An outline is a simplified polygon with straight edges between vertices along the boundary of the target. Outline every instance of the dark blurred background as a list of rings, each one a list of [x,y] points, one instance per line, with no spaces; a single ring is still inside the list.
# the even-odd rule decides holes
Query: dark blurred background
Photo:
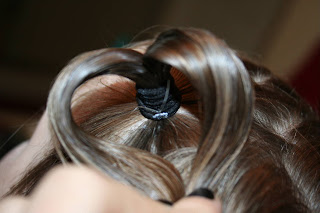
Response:
[[[320,0],[303,1],[299,0],[270,0],[266,1],[246,0],[237,1],[227,0],[163,0],[159,1],[145,0],[100,1],[94,0],[0,0],[0,152],[29,137],[32,132],[37,120],[45,108],[48,91],[56,75],[67,62],[79,53],[95,49],[126,44],[138,33],[147,28],[155,25],[188,26],[206,28],[225,40],[232,48],[243,51],[261,62],[272,70],[278,76],[293,85],[314,107],[318,106],[320,88],[319,84],[320,72]]]

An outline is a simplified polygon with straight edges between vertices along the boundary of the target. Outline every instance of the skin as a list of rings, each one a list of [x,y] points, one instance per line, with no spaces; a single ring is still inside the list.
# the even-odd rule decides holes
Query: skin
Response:
[[[207,213],[216,213],[221,212],[221,206],[219,200],[212,200],[196,197],[185,198],[175,203],[172,207],[150,199],[141,195],[133,189],[115,181],[97,172],[85,167],[75,167],[61,167],[54,169],[48,173],[30,197],[26,198],[22,197],[12,197],[4,199],[0,204],[0,213],[20,213],[24,212],[33,213],[57,213],[86,213],[91,212],[102,213],[106,212],[113,213],[167,213],[194,213],[198,212]]]
[[[132,187],[126,186],[92,169],[84,167],[68,166],[60,166],[51,170],[40,182],[32,194],[28,197],[17,196],[0,199],[0,213],[57,213],[86,213],[90,212],[101,213],[186,213],[194,213],[198,212],[205,213],[217,213],[221,212],[221,202],[217,199],[211,200],[200,197],[188,197],[182,199],[171,206],[153,200],[142,195]],[[10,188],[26,171],[30,164],[35,164],[41,160],[45,153],[53,147],[50,140],[50,133],[47,112],[44,112],[33,135],[29,141],[24,143],[17,147],[5,156],[0,163],[0,196],[4,195]],[[85,93],[119,80],[124,80],[121,77],[109,76],[107,78],[101,77],[88,82],[81,86],[74,95],[75,100]]]

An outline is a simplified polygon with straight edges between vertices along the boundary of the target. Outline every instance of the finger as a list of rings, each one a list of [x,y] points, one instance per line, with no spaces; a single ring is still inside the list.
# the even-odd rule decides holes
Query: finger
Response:
[[[7,198],[6,198],[0,202],[0,213],[23,213],[27,212],[27,210],[29,206],[29,202],[25,198],[21,197],[9,197]]]
[[[56,169],[48,174],[40,184],[32,195],[31,198],[31,203],[30,212],[35,213],[57,213],[55,212],[64,213],[112,212],[123,213],[131,212],[148,213],[165,213],[169,212],[170,207],[167,206],[141,195],[131,188],[115,181],[110,178],[106,178],[106,176],[87,168],[73,167],[62,168]]]
[[[221,203],[219,199],[215,199],[213,200],[200,197],[188,197],[179,201],[173,205],[172,213],[199,213],[197,212],[206,213],[220,213],[222,212],[222,208]]]

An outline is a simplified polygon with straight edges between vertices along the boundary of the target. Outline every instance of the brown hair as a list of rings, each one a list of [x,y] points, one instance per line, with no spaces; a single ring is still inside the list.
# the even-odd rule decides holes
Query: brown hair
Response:
[[[130,48],[111,48],[94,51],[81,55],[74,59],[61,72],[51,90],[47,107],[55,149],[21,179],[11,190],[9,194],[29,194],[37,182],[46,171],[57,164],[70,162],[88,165],[97,169],[125,184],[133,186],[142,193],[154,199],[166,199],[174,202],[199,187],[209,188],[222,200],[224,212],[320,212],[320,122],[315,112],[290,88],[264,68],[241,56],[209,32],[204,30],[184,28],[167,30],[161,33],[156,39],[132,45],[136,47],[147,47],[146,53],[142,54]],[[182,96],[181,107],[173,117],[158,122],[144,118],[140,113],[135,98],[135,83],[155,87],[166,77],[166,73],[158,70],[146,69],[143,63],[146,57],[171,67],[171,73]],[[89,93],[72,102],[72,95],[79,85],[97,75],[119,75],[130,79],[113,83]]]

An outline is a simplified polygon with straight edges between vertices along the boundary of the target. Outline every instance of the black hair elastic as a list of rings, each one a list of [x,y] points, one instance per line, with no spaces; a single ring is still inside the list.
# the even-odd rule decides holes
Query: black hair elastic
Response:
[[[203,197],[209,199],[214,199],[214,195],[212,191],[206,188],[199,188],[190,193],[187,197],[198,196]],[[158,200],[158,201],[165,204],[172,206],[173,204],[173,203],[167,200],[161,199]]]
[[[136,98],[140,112],[144,117],[153,120],[158,121],[169,118],[175,114],[178,110],[180,106],[181,96],[177,88],[174,83],[174,80],[170,74],[168,81],[167,79],[167,83],[156,88],[143,88],[136,84],[137,91]]]
[[[158,201],[164,204],[172,206],[173,204],[173,203],[167,200],[161,199],[159,200]]]
[[[212,191],[206,188],[198,188],[188,195],[188,197],[191,196],[199,196],[204,197],[210,199],[214,199],[214,195]]]

